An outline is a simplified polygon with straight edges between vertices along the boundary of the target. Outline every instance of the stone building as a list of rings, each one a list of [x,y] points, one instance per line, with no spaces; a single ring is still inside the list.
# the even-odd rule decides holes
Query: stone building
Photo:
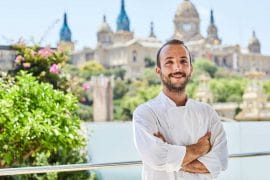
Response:
[[[145,38],[137,38],[134,36],[134,32],[130,31],[130,22],[129,18],[125,9],[125,4],[124,0],[121,0],[121,5],[120,12],[117,19],[117,27],[115,33],[112,29],[106,20],[106,16],[104,14],[103,20],[98,29],[97,34],[97,44],[95,49],[86,49],[86,48],[79,52],[74,52],[72,62],[76,64],[79,64],[88,60],[95,60],[103,65],[108,68],[121,67],[126,70],[126,78],[130,78],[133,79],[139,77],[143,73],[145,65],[145,59],[147,58],[155,60],[157,50],[161,45],[161,41],[158,40],[155,35],[154,32],[153,22],[150,23],[150,29],[149,36]]]
[[[185,41],[191,52],[193,58],[200,57],[205,57],[213,61],[217,65],[236,72],[243,73],[249,71],[251,67],[255,67],[259,71],[265,72],[269,77],[270,71],[270,56],[262,55],[261,52],[261,45],[254,31],[246,48],[241,47],[237,44],[233,45],[224,45],[218,34],[218,27],[215,21],[214,15],[214,11],[210,9],[210,18],[209,25],[207,29],[207,36],[203,37],[200,28],[200,16],[194,4],[189,0],[183,0],[176,9],[176,12],[173,20],[174,26],[174,33],[169,37]],[[124,0],[121,0],[121,6],[116,25],[117,25],[116,31],[114,31],[107,22],[105,15],[97,31],[97,44],[94,49],[88,48],[73,53],[72,63],[79,64],[89,60],[95,60],[107,67],[122,67],[127,71],[126,76],[128,78],[136,78],[140,76],[144,69],[145,58],[149,58],[155,60],[157,50],[162,44],[155,35],[152,21],[151,23],[149,36],[145,38],[137,38],[133,35],[136,33],[130,31],[130,20],[125,9],[125,4]]]

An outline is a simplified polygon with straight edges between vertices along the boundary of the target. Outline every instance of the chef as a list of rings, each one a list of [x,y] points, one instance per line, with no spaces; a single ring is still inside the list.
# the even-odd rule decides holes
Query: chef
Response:
[[[142,180],[208,180],[216,178],[222,170],[226,170],[228,161],[227,141],[225,132],[219,117],[212,107],[205,103],[199,102],[189,98],[186,93],[185,88],[191,76],[193,68],[190,53],[188,49],[182,41],[174,39],[165,43],[159,50],[157,54],[157,62],[156,73],[160,78],[162,82],[163,88],[159,95],[153,99],[137,107],[133,114],[133,128],[135,145],[143,163]]]

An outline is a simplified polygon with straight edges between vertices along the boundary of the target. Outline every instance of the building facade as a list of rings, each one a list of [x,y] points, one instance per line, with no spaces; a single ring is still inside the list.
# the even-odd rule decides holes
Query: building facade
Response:
[[[237,44],[233,45],[224,45],[218,34],[218,28],[215,21],[213,9],[210,12],[210,21],[207,30],[207,36],[203,38],[200,28],[200,16],[194,4],[189,0],[183,0],[178,6],[173,20],[174,26],[174,32],[169,39],[178,39],[182,40],[186,43],[190,50],[193,58],[202,57],[209,59],[219,66],[227,69],[241,73],[248,72],[251,68],[255,68],[256,70],[265,72],[269,76],[270,74],[270,56],[262,55],[260,43],[254,31],[246,48],[241,47]],[[124,0],[121,0],[121,8],[116,22],[117,26],[115,33],[106,20],[105,15],[97,33],[97,44],[94,49],[86,48],[73,54],[73,63],[77,64],[94,59],[106,67],[121,67],[125,69],[127,78],[136,78],[140,76],[144,70],[145,58],[156,59],[156,53],[163,43],[155,36],[154,32],[153,23],[151,22],[149,37],[143,38],[138,38],[134,37],[134,32],[130,32],[130,21],[125,8],[125,4]]]
[[[106,20],[105,15],[97,31],[97,42],[96,47],[92,48],[88,47],[78,51],[74,51],[74,44],[72,40],[72,36],[71,29],[68,24],[67,14],[64,13],[63,24],[60,30],[60,37],[58,45],[69,49],[73,52],[71,58],[71,63],[76,64],[80,64],[90,60],[94,60],[100,63],[107,68],[121,67],[126,70],[126,77],[131,79],[138,78],[144,71],[146,58],[155,60],[157,51],[163,43],[155,36],[153,23],[151,22],[149,30],[149,36],[144,38],[139,38],[135,37],[134,32],[130,31],[130,19],[127,14],[125,7],[125,1],[121,0],[120,12],[116,21],[117,28],[114,32]],[[176,38],[185,41],[191,52],[193,59],[197,57],[205,57],[209,59],[219,66],[240,73],[245,73],[251,69],[255,69],[259,71],[265,72],[268,77],[270,76],[270,56],[261,54],[261,44],[253,30],[250,40],[246,47],[241,47],[237,44],[233,45],[228,45],[222,44],[222,41],[218,34],[218,27],[216,24],[213,10],[210,11],[210,19],[206,38],[201,34],[200,25],[200,17],[196,8],[190,0],[183,0],[178,6],[173,20],[174,26],[174,32],[168,39]],[[14,51],[9,52],[8,48],[4,47],[0,48],[0,56],[1,70],[7,70],[13,67],[10,59],[14,60],[15,55]]]

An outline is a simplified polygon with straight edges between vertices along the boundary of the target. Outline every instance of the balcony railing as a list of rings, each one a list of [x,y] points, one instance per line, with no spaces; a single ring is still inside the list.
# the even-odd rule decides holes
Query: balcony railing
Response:
[[[142,161],[129,161],[127,162],[122,162],[104,163],[92,164],[94,163],[78,164],[63,165],[45,166],[26,167],[16,168],[6,168],[0,169],[0,176],[14,175],[33,174],[43,173],[56,172],[68,172],[77,171],[90,170],[94,170],[106,168],[116,168],[123,167],[138,166],[142,165]],[[266,156],[270,156],[270,151],[265,151],[267,152],[255,152],[236,154],[231,154],[230,153],[229,158],[246,158],[251,157]]]

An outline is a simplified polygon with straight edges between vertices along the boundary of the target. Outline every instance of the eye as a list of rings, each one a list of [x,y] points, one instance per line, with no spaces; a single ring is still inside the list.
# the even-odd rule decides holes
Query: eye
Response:
[[[187,59],[181,59],[180,62],[182,64],[184,64],[188,63]]]
[[[169,64],[167,65],[174,63],[171,61],[166,61],[165,65],[166,63],[166,65]]]

